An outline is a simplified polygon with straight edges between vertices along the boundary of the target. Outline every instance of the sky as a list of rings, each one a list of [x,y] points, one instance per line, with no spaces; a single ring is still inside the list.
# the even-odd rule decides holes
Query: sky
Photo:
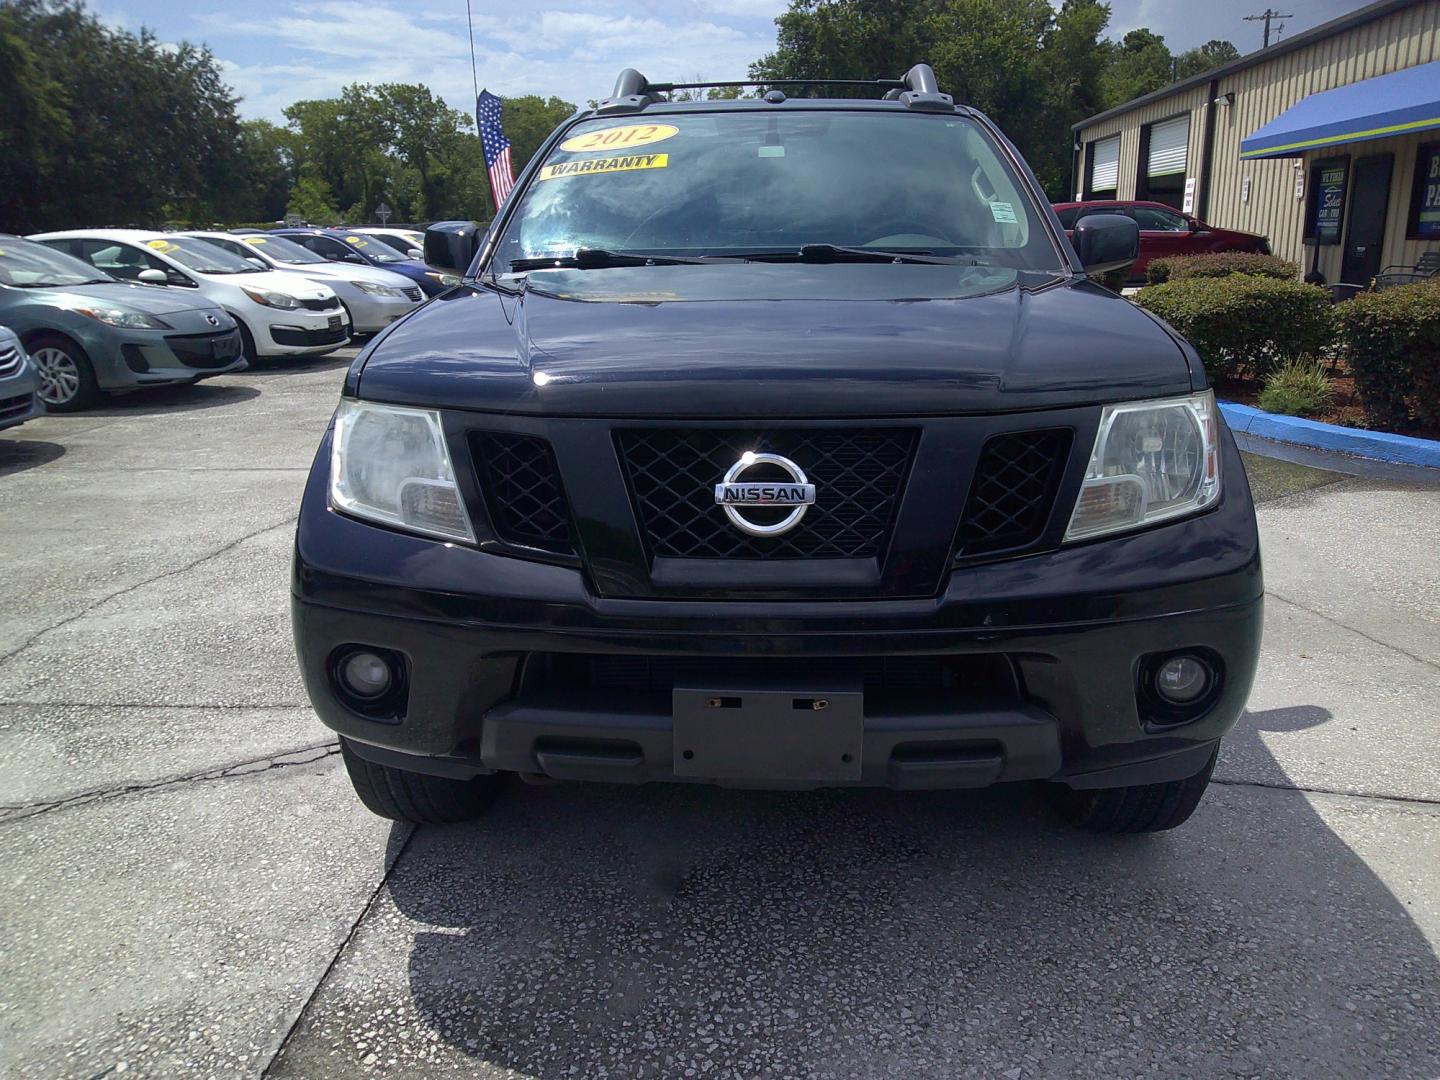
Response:
[[[147,25],[164,41],[188,40],[208,44],[221,62],[228,82],[241,97],[240,114],[283,122],[282,108],[296,100],[334,96],[347,83],[416,82],[426,84],[456,107],[472,111],[472,78],[465,0],[159,0],[92,0],[91,6],[105,21],[133,30]],[[607,96],[620,69],[634,66],[655,81],[744,78],[750,63],[774,47],[774,17],[788,5],[782,0],[471,0],[478,85],[501,95],[552,94],[577,105]],[[1231,40],[1244,53],[1260,47],[1261,25],[1241,18],[1266,8],[1264,0],[1112,0],[1111,37],[1143,25],[1163,35],[1175,53],[1215,37]],[[1361,0],[1268,0],[1277,10],[1293,13],[1283,30],[1289,36],[1363,5]]]

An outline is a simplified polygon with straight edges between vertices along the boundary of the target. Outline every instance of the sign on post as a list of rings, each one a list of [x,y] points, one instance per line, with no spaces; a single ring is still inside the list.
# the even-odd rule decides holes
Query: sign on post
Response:
[[[1341,241],[1349,166],[1349,157],[1316,162],[1311,167],[1310,197],[1307,203],[1306,240],[1317,245],[1338,245]]]
[[[373,214],[381,221],[382,225],[386,224],[394,211],[383,201],[376,206]]]

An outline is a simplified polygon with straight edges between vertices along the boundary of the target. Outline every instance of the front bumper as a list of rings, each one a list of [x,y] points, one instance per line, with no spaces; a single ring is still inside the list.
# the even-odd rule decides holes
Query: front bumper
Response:
[[[98,384],[102,390],[112,391],[154,386],[193,383],[216,376],[244,370],[248,366],[243,353],[238,329],[212,330],[207,327],[205,332],[187,333],[174,330],[163,331],[108,329],[80,342],[93,362]]]
[[[357,289],[343,297],[353,320],[353,333],[366,334],[378,332],[417,308],[422,301],[398,297],[388,297],[374,296]]]
[[[860,674],[884,657],[945,665],[956,674],[945,690],[865,689],[859,760],[849,778],[821,782],[899,787],[969,787],[1010,780],[1055,779],[1081,788],[1149,783],[1194,774],[1243,712],[1259,655],[1263,594],[1258,535],[1239,456],[1227,439],[1225,495],[1217,508],[1195,518],[1111,539],[956,570],[939,597],[895,600],[733,601],[624,599],[596,597],[579,569],[516,559],[375,528],[327,509],[323,463],[312,473],[297,533],[293,605],[295,641],[307,689],[321,720],[352,741],[360,754],[416,771],[463,777],[492,769],[601,780],[735,780],[698,773],[678,756],[671,694],[653,681],[592,683],[544,675],[640,657],[653,668],[686,671],[684,683],[723,694],[739,680],[780,677],[785,692],[824,694],[848,668]],[[1178,724],[1152,714],[1138,685],[1147,657],[1195,649],[1213,658],[1223,677],[1202,709]],[[403,659],[408,696],[396,715],[374,720],[349,707],[337,693],[332,668],[337,651],[351,644],[390,650]],[[749,781],[762,786],[818,786],[792,778],[758,776]]]
[[[329,352],[344,346],[349,340],[352,328],[343,308],[338,306],[331,310],[317,313],[303,310],[278,312],[273,313],[272,320],[264,327],[264,340],[257,336],[257,350],[260,355],[271,356],[315,355]]]
[[[14,427],[42,413],[43,406],[36,393],[39,381],[30,362],[22,356],[20,371],[0,379],[0,430]]]

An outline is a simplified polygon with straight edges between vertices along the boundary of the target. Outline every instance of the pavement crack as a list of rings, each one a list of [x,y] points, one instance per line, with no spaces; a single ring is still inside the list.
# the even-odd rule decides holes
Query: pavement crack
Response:
[[[1345,631],[1356,635],[1378,646],[1395,652],[1430,668],[1440,671],[1440,664],[1411,652],[1397,645],[1379,639],[1318,610],[1277,592],[1273,588],[1267,587],[1266,592],[1267,600],[1272,597],[1292,606]]]
[[[1212,777],[1211,782],[1222,786],[1249,787],[1360,799],[1425,806],[1440,806],[1440,798],[1436,798],[1350,791],[1333,788],[1317,787],[1266,781],[1227,779]]]
[[[217,549],[182,566],[170,569],[106,595],[76,613],[37,631],[15,648],[0,656],[1,667],[37,643],[40,639],[54,631],[61,629],[87,616],[110,602],[163,579],[188,572],[215,558],[226,554],[245,542],[279,528],[292,525],[295,519],[294,514],[290,514],[280,521],[260,528],[241,536]]]
[[[162,789],[253,775],[316,762],[340,753],[337,740],[328,740],[281,753],[235,762],[198,772],[109,788],[97,788],[60,799],[46,800],[23,804],[0,805],[0,825],[31,818],[58,810]]]

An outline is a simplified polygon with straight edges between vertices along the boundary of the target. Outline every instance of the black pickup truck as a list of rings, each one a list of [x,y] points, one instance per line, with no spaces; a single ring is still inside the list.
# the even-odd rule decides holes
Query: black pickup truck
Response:
[[[813,84],[768,83],[740,100],[669,101],[682,84],[655,84],[627,69],[609,99],[561,124],[522,173],[490,229],[444,222],[426,234],[427,263],[463,281],[383,332],[355,359],[309,478],[298,523],[293,582],[293,627],[307,688],[321,720],[337,731],[356,792],[373,812],[411,822],[457,821],[481,812],[510,773],[534,780],[685,781],[756,787],[882,786],[921,790],[1044,780],[1062,814],[1091,830],[1141,832],[1175,827],[1193,812],[1252,684],[1261,634],[1263,586],[1255,517],[1243,467],[1194,350],[1162,322],[1086,278],[1135,259],[1136,224],[1113,214],[1078,220],[1071,244],[1019,153],[986,117],[942,94],[925,64],[900,79],[846,85],[847,98],[797,96]]]

